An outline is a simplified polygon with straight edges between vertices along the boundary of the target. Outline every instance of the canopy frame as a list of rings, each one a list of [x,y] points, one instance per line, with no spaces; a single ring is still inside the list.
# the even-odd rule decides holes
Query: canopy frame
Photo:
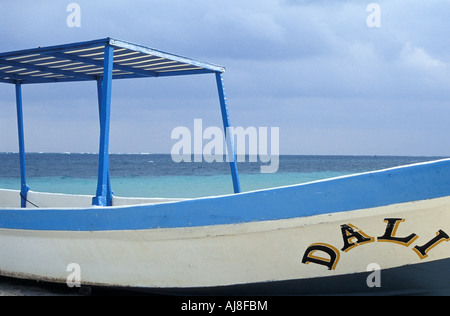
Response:
[[[99,161],[96,193],[92,201],[93,206],[111,206],[113,198],[110,179],[109,154],[109,139],[112,80],[117,79],[174,76],[213,73],[216,79],[223,126],[228,144],[228,153],[231,158],[229,162],[233,185],[234,193],[241,192],[232,135],[226,135],[229,131],[230,123],[222,75],[226,68],[223,67],[168,53],[143,46],[109,38],[99,40],[16,51],[4,53],[0,53],[0,82],[15,84],[19,151],[21,186],[20,194],[21,200],[21,207],[27,207],[27,193],[30,189],[27,184],[26,177],[25,150],[22,99],[22,85],[27,84],[59,82],[85,81],[89,80],[96,81],[97,85],[100,130],[99,153]]]

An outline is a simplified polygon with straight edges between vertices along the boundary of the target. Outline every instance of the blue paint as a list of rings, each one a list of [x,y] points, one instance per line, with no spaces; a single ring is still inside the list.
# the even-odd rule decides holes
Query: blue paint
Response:
[[[66,54],[58,52],[53,52],[44,55],[46,55],[55,57],[74,61],[97,66],[103,66],[103,63],[101,61],[86,57],[83,57],[72,54]],[[136,77],[136,73],[137,74],[148,77],[155,77],[158,75],[154,72],[132,67],[116,64],[115,63],[114,69],[126,71],[131,73],[133,75],[127,75],[132,77]]]
[[[93,200],[93,205],[104,206],[111,206],[112,196],[111,187],[109,184],[109,140],[110,118],[111,96],[113,61],[114,47],[107,45],[104,50],[103,80],[102,81],[101,88],[100,111],[100,134],[99,157],[99,164],[97,188],[96,196]]]
[[[56,68],[50,68],[43,66],[39,66],[31,64],[26,64],[25,67],[30,70],[35,70],[43,72],[50,72],[52,73],[65,75],[85,79],[91,80],[95,80],[96,78],[95,76],[67,70],[63,70]],[[24,64],[19,62],[7,60],[0,59],[0,64],[4,65],[13,66],[19,68],[23,68]],[[36,77],[30,76],[32,75],[26,76],[22,75],[22,79],[26,80],[27,79],[32,79]]]
[[[102,124],[101,116],[102,114],[101,106],[102,94],[102,80],[100,77],[97,81],[97,89],[98,99],[99,119],[99,123]],[[108,168],[107,171],[107,195],[106,197],[107,201],[106,205],[107,205],[111,206],[112,204],[113,193],[111,188],[110,173],[110,168]]]
[[[140,52],[144,54],[147,54],[176,61],[181,63],[185,63],[193,66],[203,68],[209,72],[224,72],[225,68],[221,66],[216,65],[209,63],[198,61],[190,58],[179,56],[180,55],[171,54],[158,50],[140,45],[138,45],[120,40],[114,39],[109,38],[109,43],[114,46]]]
[[[140,205],[128,207],[91,208],[83,209],[38,209],[22,210],[18,209],[0,210],[0,228],[39,230],[68,230],[73,231],[130,230],[200,226],[239,223],[300,217],[354,210],[441,197],[450,196],[450,159],[435,162],[391,169],[312,183],[224,196],[190,200],[180,202],[152,205]]]
[[[187,75],[202,74],[210,73],[212,72],[206,69],[199,69],[197,70],[190,70],[174,71],[163,73],[165,72],[158,73],[158,77],[173,76]]]
[[[233,135],[228,135],[228,130],[230,126],[228,111],[223,83],[223,78],[221,73],[217,72],[215,74],[219,97],[222,119],[224,129],[225,137],[227,141],[227,146],[228,154],[231,158],[229,163],[231,172],[234,191],[236,193],[240,193],[241,191],[239,179],[238,175],[237,166],[236,156],[234,150],[234,146]]]
[[[54,52],[58,52],[75,50],[95,47],[105,45],[109,43],[110,39],[108,38],[101,39],[75,43],[67,44],[57,45],[45,47],[41,47],[29,49],[14,51],[10,52],[0,53],[0,58],[10,58],[35,54],[38,54],[44,52],[49,53]]]
[[[223,67],[164,52],[147,47],[109,38],[98,40],[10,52],[0,53],[0,64],[11,66],[6,71],[0,71],[0,81],[8,83],[21,82],[16,87],[16,91],[20,92],[20,85],[26,83],[41,83],[71,81],[96,80],[99,99],[100,129],[99,162],[98,179],[96,194],[92,201],[93,205],[104,206],[112,205],[113,194],[111,188],[109,168],[109,136],[110,114],[111,88],[112,79],[169,76],[215,73],[216,77],[225,134],[229,125],[228,111],[223,86],[221,73],[226,70]],[[141,65],[137,67],[120,64],[124,59],[120,58],[121,52],[115,64],[113,60],[114,48],[119,48],[128,52],[136,52],[152,58],[167,60],[173,62],[166,68],[162,67],[156,71],[142,69]],[[21,158],[22,194],[24,199],[28,190],[25,179],[25,166],[23,146],[23,132],[21,108],[21,96],[18,92],[18,98],[19,144],[22,153]],[[232,137],[230,140],[229,152],[233,158],[230,163],[234,192],[237,193],[241,192],[239,181]],[[64,64],[69,65],[74,61],[90,66],[99,66],[103,68],[102,80],[90,67],[79,71],[64,70]],[[98,60],[88,57],[90,52],[100,53],[103,48],[103,61]],[[29,70],[37,71],[47,76],[29,75]],[[117,71],[116,76],[113,75],[113,69]],[[22,68],[26,68],[25,72],[21,74]],[[42,63],[43,58],[48,61]],[[149,61],[149,68],[153,64]],[[11,72],[11,68],[18,71]],[[59,65],[55,68],[55,62]],[[24,206],[25,201],[21,201]]]
[[[12,79],[8,79],[0,78],[0,82],[12,84],[16,83],[14,82],[16,81]]]
[[[180,68],[187,67],[197,68],[186,70],[171,68],[156,71],[120,64],[120,60],[114,64],[114,69],[122,71],[124,73],[115,74],[113,79],[188,75],[208,73],[223,72],[225,71],[224,67],[211,64],[180,56],[163,52],[155,49],[110,38],[104,38],[98,40],[30,49],[10,52],[0,53],[0,64],[8,65],[17,68],[27,68],[27,73],[30,70],[36,70],[42,73],[50,73],[64,75],[64,77],[49,77],[21,74],[19,72],[13,73],[0,70],[0,82],[9,83],[13,83],[17,80],[21,80],[21,84],[81,81],[90,80],[95,80],[97,76],[79,71],[63,70],[64,63],[59,63],[56,68],[39,61],[35,64],[30,61],[35,58],[50,57],[54,57],[56,61],[66,60],[66,64],[71,64],[75,61],[88,65],[103,66],[102,61],[83,56],[87,51],[75,52],[86,49],[99,48],[105,46],[109,46],[126,49],[128,51],[138,52],[147,55],[162,58],[180,63]],[[7,60],[7,59],[20,57],[20,59],[14,60]],[[26,57],[36,55],[33,57]]]
[[[27,192],[30,190],[26,183],[26,178],[25,155],[24,137],[23,122],[22,97],[21,85],[20,81],[15,83],[16,101],[17,118],[18,132],[19,154],[20,167],[21,187],[20,193],[21,199],[21,207],[25,208],[26,204]]]

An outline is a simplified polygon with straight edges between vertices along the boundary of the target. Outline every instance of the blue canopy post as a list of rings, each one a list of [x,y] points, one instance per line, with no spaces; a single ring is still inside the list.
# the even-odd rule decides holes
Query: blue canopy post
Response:
[[[100,124],[102,124],[101,116],[102,110],[101,112],[102,105],[101,107],[102,89],[102,79],[101,77],[97,79],[97,86],[98,100],[99,120]],[[110,176],[110,168],[108,168],[107,171],[107,193],[108,191],[107,198],[107,205],[112,205],[112,198],[114,194],[112,191],[111,187]]]
[[[21,183],[20,198],[21,196],[21,207],[24,208],[26,207],[27,195],[29,188],[26,183],[25,160],[24,134],[23,125],[22,97],[21,89],[21,85],[20,81],[16,81],[15,84],[16,99],[17,119],[18,130],[19,150],[20,169]]]
[[[109,183],[109,137],[110,117],[111,93],[114,47],[110,45],[105,45],[104,51],[103,76],[101,87],[101,93],[99,110],[100,112],[100,133],[99,156],[98,178],[96,195],[93,199],[93,205],[104,206],[112,206],[112,195],[111,186],[107,184]]]
[[[225,136],[227,144],[227,151],[228,149],[227,157],[231,157],[230,161],[229,161],[233,183],[234,193],[240,193],[241,191],[239,178],[237,168],[236,155],[234,150],[234,146],[233,135],[228,135],[230,125],[228,111],[223,83],[223,78],[221,72],[215,72],[216,79],[219,96],[222,118],[224,129]]]

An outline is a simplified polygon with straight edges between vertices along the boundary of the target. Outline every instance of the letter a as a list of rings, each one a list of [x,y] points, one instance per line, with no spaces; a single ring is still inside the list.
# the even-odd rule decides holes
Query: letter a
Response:
[[[381,9],[379,4],[377,3],[371,3],[367,6],[366,11],[372,13],[367,16],[366,22],[367,26],[371,28],[376,27],[381,27]]]
[[[75,263],[70,263],[69,265],[68,263],[66,270],[67,272],[71,272],[68,276],[66,280],[66,283],[68,287],[81,287],[81,269],[79,264]]]
[[[178,126],[172,130],[171,139],[179,139],[179,141],[172,146],[171,153],[171,157],[174,162],[178,163],[182,161],[191,162],[191,134],[188,128],[182,126]]]
[[[381,269],[379,265],[375,263],[372,263],[367,266],[367,271],[373,271],[373,272],[369,274],[366,280],[366,283],[368,287],[381,287],[381,275],[380,271]]]
[[[75,3],[70,3],[69,5],[68,3],[66,10],[67,12],[71,12],[68,16],[66,20],[66,23],[68,27],[81,27],[81,9],[79,4]]]
[[[373,242],[374,238],[369,236],[359,229],[351,224],[344,224],[342,225],[341,226],[341,231],[344,243],[344,245],[342,249],[341,250],[345,252],[359,245],[366,243]]]

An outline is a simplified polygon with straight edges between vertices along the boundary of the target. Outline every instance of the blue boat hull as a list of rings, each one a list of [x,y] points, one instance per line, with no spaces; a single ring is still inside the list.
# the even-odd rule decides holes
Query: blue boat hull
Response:
[[[371,208],[395,204],[450,196],[450,160],[445,160],[395,168],[303,184],[223,196],[202,198],[170,203],[150,204],[121,207],[91,208],[93,207],[76,208],[68,212],[63,208],[42,208],[16,209],[0,208],[0,228],[42,230],[87,231],[117,230],[189,227],[243,223],[294,218]]]

